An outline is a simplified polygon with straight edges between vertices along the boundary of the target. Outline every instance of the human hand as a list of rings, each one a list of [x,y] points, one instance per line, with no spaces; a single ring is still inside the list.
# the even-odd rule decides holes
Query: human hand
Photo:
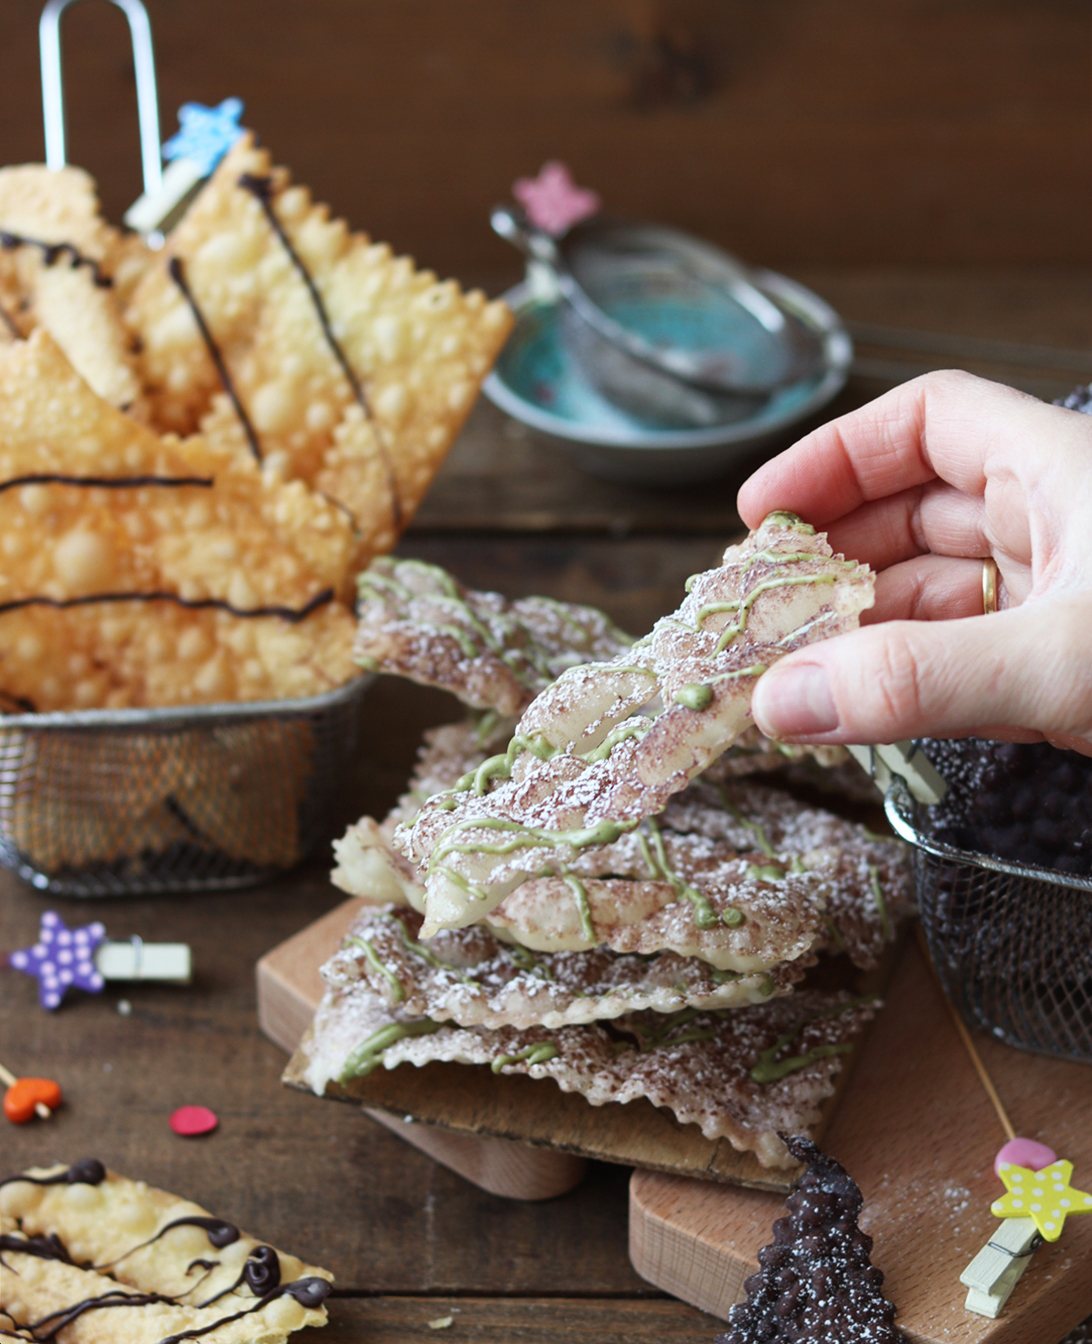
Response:
[[[930,373],[813,432],[753,474],[739,492],[739,514],[753,528],[773,509],[790,510],[827,533],[835,551],[868,563],[877,571],[876,601],[864,628],[787,655],[758,680],[752,712],[767,736],[819,743],[882,743],[910,737],[974,735],[1050,743],[1092,754],[1092,416],[1048,405],[1016,391],[960,372]],[[1002,611],[983,616],[982,560],[992,555],[1000,568]]]

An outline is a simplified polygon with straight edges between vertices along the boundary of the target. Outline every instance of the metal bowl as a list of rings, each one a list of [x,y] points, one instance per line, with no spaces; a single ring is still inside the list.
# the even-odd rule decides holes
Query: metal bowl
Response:
[[[766,398],[724,398],[723,418],[700,428],[679,428],[626,412],[606,398],[589,379],[563,329],[565,305],[549,275],[533,265],[526,280],[502,296],[516,314],[516,325],[483,390],[493,403],[517,420],[558,440],[585,470],[600,477],[641,484],[678,484],[708,479],[724,473],[778,439],[827,404],[844,386],[853,354],[851,341],[836,312],[813,292],[785,277],[765,269],[749,273],[754,285],[818,336],[824,360],[811,376],[777,389]]]

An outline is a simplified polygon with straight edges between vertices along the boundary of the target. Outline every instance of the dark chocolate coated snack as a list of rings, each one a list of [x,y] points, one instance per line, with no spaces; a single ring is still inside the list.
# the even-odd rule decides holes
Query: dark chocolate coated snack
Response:
[[[773,1224],[773,1241],[759,1252],[760,1270],[745,1282],[748,1299],[732,1308],[727,1332],[717,1337],[714,1344],[903,1344],[906,1337],[892,1324],[897,1309],[882,1294],[883,1273],[869,1262],[873,1239],[859,1229],[857,1219],[863,1203],[860,1189],[844,1169],[807,1139],[780,1135],[794,1157],[809,1164],[795,1191],[786,1202],[787,1215]]]
[[[951,786],[945,798],[932,811],[933,837],[958,848],[977,851],[999,858],[1076,875],[1092,875],[1092,757],[1046,745],[991,742],[973,738],[953,741],[926,741],[926,753]]]

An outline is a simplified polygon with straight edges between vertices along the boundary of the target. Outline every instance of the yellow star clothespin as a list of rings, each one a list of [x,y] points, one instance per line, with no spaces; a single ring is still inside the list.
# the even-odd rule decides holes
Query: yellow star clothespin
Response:
[[[1071,1162],[1059,1160],[1036,1172],[1010,1163],[999,1163],[998,1172],[1008,1193],[993,1203],[991,1210],[998,1218],[1031,1218],[1043,1239],[1052,1242],[1060,1237],[1067,1215],[1092,1212],[1092,1194],[1073,1188],[1070,1183],[1073,1167]]]

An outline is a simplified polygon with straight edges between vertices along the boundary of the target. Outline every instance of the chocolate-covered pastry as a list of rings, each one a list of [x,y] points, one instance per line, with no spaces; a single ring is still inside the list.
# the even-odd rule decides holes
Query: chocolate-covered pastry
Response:
[[[759,1252],[760,1270],[746,1281],[747,1301],[732,1308],[728,1331],[716,1337],[715,1344],[868,1344],[904,1344],[906,1338],[893,1324],[896,1308],[882,1295],[883,1273],[870,1263],[873,1239],[859,1229],[857,1220],[864,1200],[858,1187],[842,1166],[822,1153],[810,1140],[781,1135],[793,1157],[809,1164],[796,1190],[786,1202],[787,1216],[773,1224],[774,1241]]]

